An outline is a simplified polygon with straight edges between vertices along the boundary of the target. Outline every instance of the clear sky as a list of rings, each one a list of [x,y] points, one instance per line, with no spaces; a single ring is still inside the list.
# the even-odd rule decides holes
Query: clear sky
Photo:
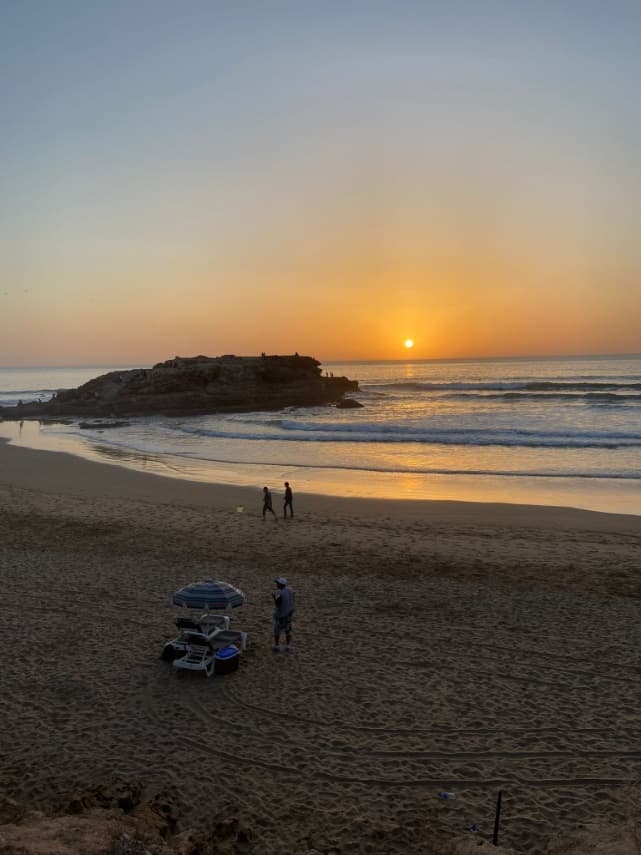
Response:
[[[410,2],[406,0],[267,0],[222,2],[193,0],[0,0],[0,365],[150,363],[177,355],[305,352],[320,359],[381,358],[640,352],[641,343],[641,2],[583,0]]]

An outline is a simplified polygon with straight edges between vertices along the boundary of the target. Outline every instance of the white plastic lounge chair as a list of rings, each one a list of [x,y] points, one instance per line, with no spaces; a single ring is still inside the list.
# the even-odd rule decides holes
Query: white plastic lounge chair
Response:
[[[217,629],[229,629],[230,619],[227,615],[216,615],[206,612],[197,617],[187,616],[178,616],[175,622],[178,629],[182,631],[186,631],[197,632],[206,636],[212,635]]]
[[[215,650],[208,644],[189,644],[186,654],[184,656],[173,661],[173,668],[182,669],[204,672],[206,677],[210,677],[213,673],[214,669],[214,662]]]
[[[211,634],[218,629],[229,629],[230,623],[230,617],[226,615],[219,615],[206,612],[200,616],[197,623],[203,634]]]
[[[179,632],[178,637],[165,644],[161,655],[163,659],[173,662],[175,667],[191,670],[204,670],[208,677],[213,673],[215,653],[219,650],[232,644],[244,651],[247,645],[247,632],[230,629],[230,619],[228,615],[214,614],[206,610],[196,614],[176,616],[175,622]]]
[[[220,649],[231,644],[238,645],[243,652],[246,649],[247,641],[247,632],[228,629],[223,629],[216,633],[212,639],[212,646],[216,649]]]
[[[211,645],[219,633],[229,630],[230,617],[223,615],[216,615],[205,613],[197,617],[188,616],[176,618],[176,625],[180,632],[179,636],[165,645],[162,656],[165,659],[173,660],[187,656],[191,645]]]

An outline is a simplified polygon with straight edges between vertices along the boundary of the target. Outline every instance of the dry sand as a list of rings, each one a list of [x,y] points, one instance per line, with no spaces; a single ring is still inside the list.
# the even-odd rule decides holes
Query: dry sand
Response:
[[[522,853],[637,853],[641,765],[641,578],[640,573],[641,519],[565,509],[447,502],[378,502],[295,495],[296,519],[262,522],[260,487],[253,491],[171,480],[51,453],[0,445],[0,574],[2,659],[0,705],[0,794],[44,811],[117,776],[155,788],[176,787],[180,802],[179,829],[209,827],[213,816],[230,815],[243,833],[226,841],[227,851],[266,853],[436,853],[485,851],[476,843],[491,840],[496,792],[504,792],[500,840],[506,851]],[[249,604],[234,614],[234,625],[249,632],[250,644],[235,675],[211,678],[178,673],[158,656],[173,633],[172,592],[187,582],[213,576],[243,587]],[[270,651],[271,579],[280,573],[289,576],[297,592],[295,651],[288,656]]]

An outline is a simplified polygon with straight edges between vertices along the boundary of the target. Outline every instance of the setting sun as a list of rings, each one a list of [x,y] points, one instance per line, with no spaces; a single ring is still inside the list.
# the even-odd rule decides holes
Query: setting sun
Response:
[[[409,349],[413,348],[414,344],[414,340],[407,338],[404,342],[404,344],[405,348]]]

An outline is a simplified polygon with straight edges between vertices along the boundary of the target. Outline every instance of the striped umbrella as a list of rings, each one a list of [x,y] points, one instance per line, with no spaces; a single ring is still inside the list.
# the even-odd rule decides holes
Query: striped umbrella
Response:
[[[245,600],[244,594],[240,590],[225,582],[212,580],[206,580],[188,584],[173,595],[173,601],[174,605],[188,608],[206,610],[222,610],[242,606]]]

